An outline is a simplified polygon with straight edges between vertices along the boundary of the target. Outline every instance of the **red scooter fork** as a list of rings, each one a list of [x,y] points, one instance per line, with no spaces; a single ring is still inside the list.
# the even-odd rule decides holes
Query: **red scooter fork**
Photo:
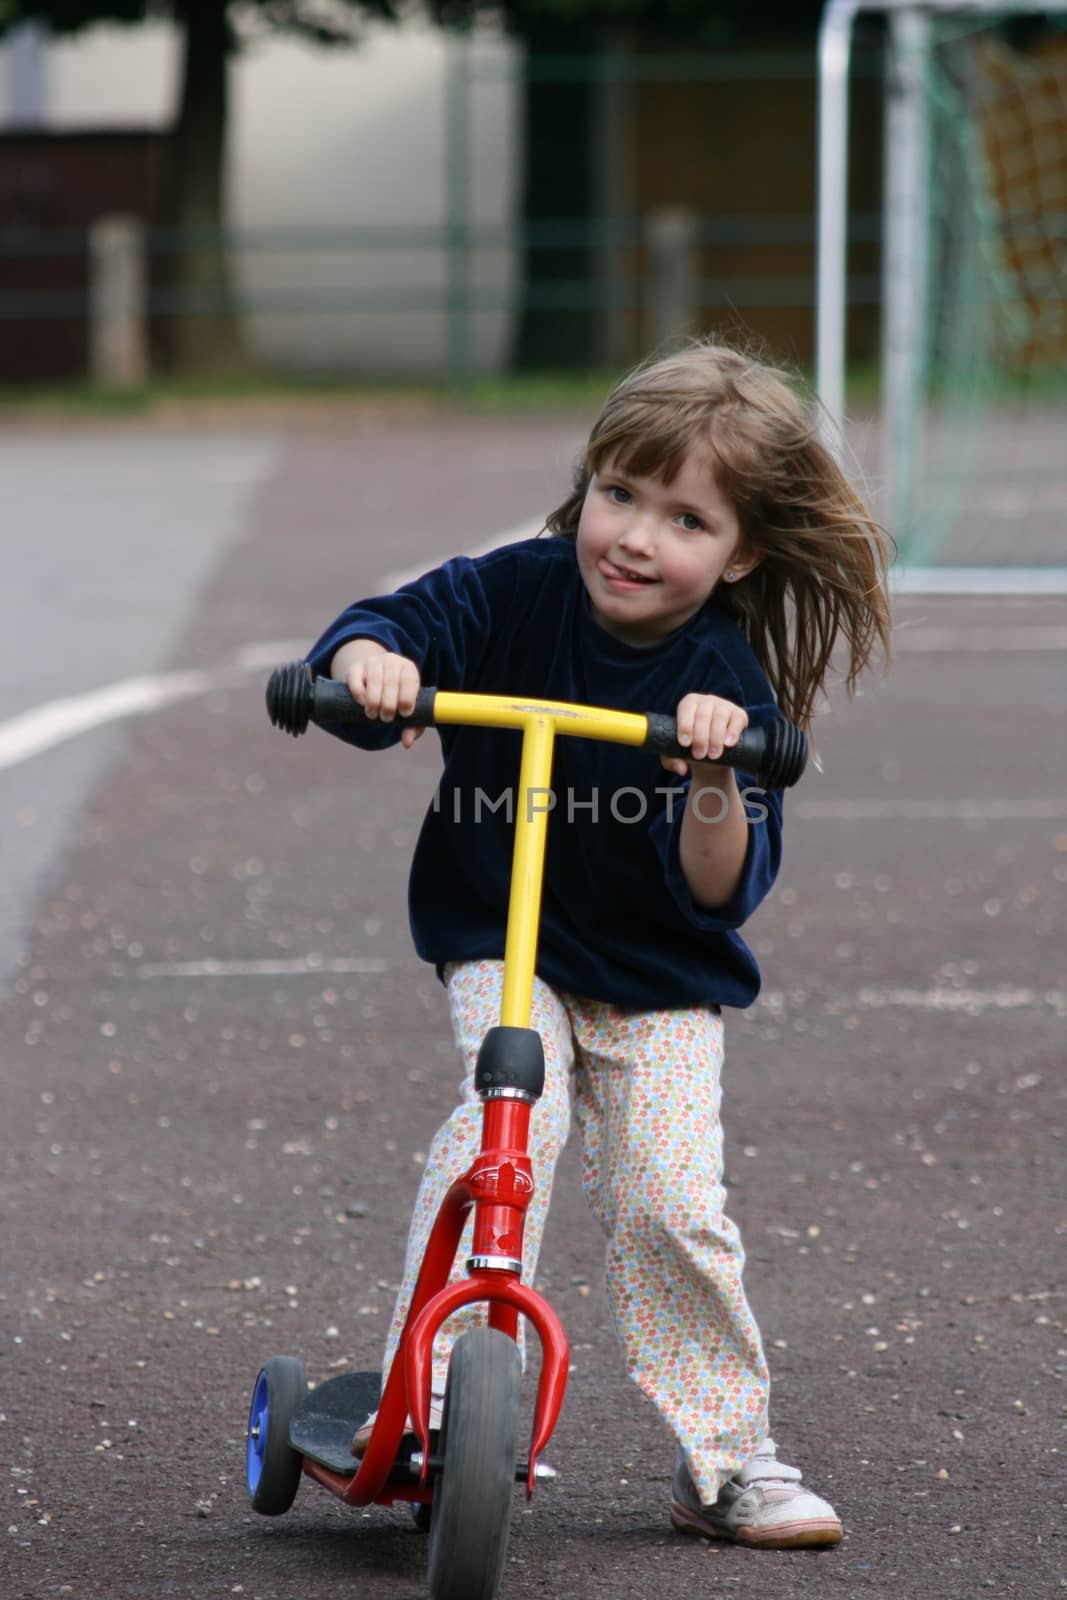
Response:
[[[447,1286],[425,1306],[408,1331],[404,1346],[405,1365],[413,1431],[420,1442],[423,1457],[420,1483],[427,1483],[429,1470],[428,1398],[431,1378],[433,1341],[441,1324],[461,1306],[488,1299],[491,1307],[504,1304],[531,1321],[541,1340],[543,1357],[532,1431],[527,1480],[527,1498],[532,1498],[537,1458],[554,1431],[563,1402],[569,1368],[569,1346],[558,1317],[544,1299],[531,1288],[500,1272],[475,1272],[469,1279]]]

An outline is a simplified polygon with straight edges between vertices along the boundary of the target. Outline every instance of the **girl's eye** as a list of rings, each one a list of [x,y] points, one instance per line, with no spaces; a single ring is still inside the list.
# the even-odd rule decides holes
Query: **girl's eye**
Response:
[[[618,485],[610,485],[607,489],[607,497],[613,502],[617,504],[629,504],[631,499],[629,491]]]
[[[701,519],[693,513],[682,513],[679,519],[682,526],[686,531],[701,531],[704,525]]]

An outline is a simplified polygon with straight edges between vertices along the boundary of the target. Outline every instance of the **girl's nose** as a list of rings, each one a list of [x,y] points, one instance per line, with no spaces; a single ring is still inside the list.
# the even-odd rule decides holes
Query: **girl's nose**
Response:
[[[637,514],[627,521],[619,537],[619,544],[630,551],[647,553],[652,549],[654,541],[653,519],[648,514]]]

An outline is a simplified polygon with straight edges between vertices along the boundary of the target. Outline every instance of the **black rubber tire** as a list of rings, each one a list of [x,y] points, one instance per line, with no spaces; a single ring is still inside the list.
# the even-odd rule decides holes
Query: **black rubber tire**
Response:
[[[276,1355],[266,1362],[260,1374],[267,1387],[267,1413],[259,1480],[248,1496],[252,1509],[261,1515],[272,1516],[284,1514],[293,1505],[302,1475],[302,1456],[291,1447],[289,1440],[291,1420],[297,1407],[306,1397],[308,1390],[306,1368],[298,1358]]]
[[[438,1450],[443,1462],[432,1504],[428,1577],[431,1600],[493,1600],[498,1592],[506,1555],[515,1482],[521,1369],[517,1345],[505,1333],[477,1327],[457,1339],[451,1357]]]

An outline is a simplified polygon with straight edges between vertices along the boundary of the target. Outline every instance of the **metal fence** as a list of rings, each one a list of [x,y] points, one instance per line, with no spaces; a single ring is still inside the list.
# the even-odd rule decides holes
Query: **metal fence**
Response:
[[[3,326],[68,323],[84,329],[87,374],[103,382],[131,381],[150,365],[150,351],[166,344],[165,324],[179,317],[217,317],[235,310],[242,319],[433,315],[443,319],[446,376],[460,384],[476,370],[477,321],[494,316],[514,325],[529,310],[612,319],[628,328],[633,351],[731,317],[753,327],[768,307],[812,315],[815,303],[815,272],[775,271],[775,259],[783,250],[814,249],[814,221],[809,215],[709,216],[674,206],[604,224],[563,220],[520,226],[429,227],[411,226],[183,230],[146,226],[132,217],[103,217],[87,230],[0,230],[0,382],[3,375]],[[529,251],[588,254],[593,260],[614,257],[613,270],[530,283],[523,280],[520,264]],[[233,294],[219,282],[180,287],[168,282],[170,262],[196,254],[225,258]],[[708,253],[741,247],[765,250],[768,268],[757,275],[709,274],[702,265]],[[852,273],[847,294],[852,307],[878,307],[881,290],[879,273]],[[850,238],[878,249],[882,229],[878,214],[862,214],[851,219]],[[310,286],[299,268],[309,257],[337,263],[337,283]],[[269,286],[245,286],[242,281],[248,262],[278,280]],[[398,281],[387,265],[403,258],[408,281]],[[117,347],[143,352],[139,358],[114,358]]]
[[[639,54],[611,48],[578,55],[485,60],[460,37],[447,46],[441,127],[427,156],[440,173],[442,221],[431,224],[185,230],[108,214],[86,228],[5,227],[0,205],[0,383],[13,330],[68,327],[67,353],[78,349],[83,370],[107,381],[129,381],[139,366],[165,363],[169,338],[180,319],[217,317],[236,309],[256,353],[270,352],[270,324],[299,318],[327,355],[344,345],[325,331],[350,320],[426,320],[426,369],[459,386],[478,370],[507,368],[531,318],[555,316],[604,366],[623,362],[682,332],[742,324],[787,356],[806,361],[813,349],[815,290],[815,48],[678,55]],[[486,222],[478,185],[487,134],[478,117],[482,89],[504,83],[528,113],[531,95],[582,90],[590,97],[588,148],[574,157],[594,164],[598,176],[587,206],[552,215],[512,198],[509,220]],[[876,341],[881,226],[876,151],[851,223],[849,302],[873,349]],[[859,52],[856,88],[873,146],[881,125],[881,57]],[[672,125],[690,127],[683,154],[656,154],[666,103]],[[173,269],[192,252],[226,266],[191,277]],[[723,150],[721,129],[735,130]]]

